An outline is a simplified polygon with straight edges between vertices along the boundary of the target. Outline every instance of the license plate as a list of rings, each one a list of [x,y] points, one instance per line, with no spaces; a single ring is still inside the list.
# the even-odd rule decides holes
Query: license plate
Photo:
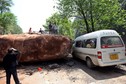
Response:
[[[110,58],[111,60],[115,60],[118,59],[118,54],[110,54]]]

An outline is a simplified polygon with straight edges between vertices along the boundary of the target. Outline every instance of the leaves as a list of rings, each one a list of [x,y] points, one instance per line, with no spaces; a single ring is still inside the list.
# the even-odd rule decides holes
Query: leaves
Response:
[[[12,0],[0,0],[0,34],[5,34],[12,33],[13,34],[22,33],[22,29],[17,25],[17,20],[15,15],[14,17],[14,14],[10,12],[10,8],[13,4]]]
[[[59,34],[67,36],[71,38],[71,40],[74,36],[74,32],[73,34],[74,30],[73,32],[71,25],[72,27],[72,22],[66,17],[57,13],[54,13],[53,15],[46,20],[46,24],[44,26],[46,30],[48,30],[48,26],[50,21],[53,25],[55,22],[58,27]]]
[[[85,28],[87,33],[90,32],[101,29],[109,29],[117,27],[123,25],[123,26],[126,25],[125,22],[126,22],[125,17],[126,19],[126,11],[121,9],[121,8],[120,4],[118,0],[57,0],[59,1],[58,8],[61,14],[62,15],[68,17],[68,18],[72,16],[72,17],[75,16],[79,16],[75,18],[82,19],[81,25],[79,22],[75,21],[76,22],[76,26],[73,22],[74,29],[75,27],[75,25],[76,27],[77,25],[76,30],[80,30],[85,31]],[[120,2],[124,4],[124,3],[125,2],[120,0]],[[79,27],[83,26],[83,30]],[[83,18],[78,18],[78,17],[82,17]]]
[[[13,5],[12,0],[0,0],[0,10],[1,14],[4,12],[9,12],[10,11],[10,7]]]
[[[15,34],[18,33],[22,33],[22,29],[17,25],[16,16],[13,16],[15,15],[9,12],[5,12],[7,13],[0,14],[0,23],[1,29],[3,32],[1,33],[6,34],[11,33]],[[19,31],[20,32],[17,31],[18,29]]]

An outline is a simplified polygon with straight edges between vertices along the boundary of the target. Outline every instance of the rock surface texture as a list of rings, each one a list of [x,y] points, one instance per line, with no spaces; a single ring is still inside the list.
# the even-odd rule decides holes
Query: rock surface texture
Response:
[[[66,57],[69,53],[71,48],[71,40],[67,37],[60,35],[43,34],[39,35],[40,34],[21,34],[19,35],[0,35],[0,62],[2,62],[3,58],[7,52],[7,49],[11,47],[13,47],[17,49],[21,52],[19,60],[21,62],[27,62],[44,61],[58,59]]]

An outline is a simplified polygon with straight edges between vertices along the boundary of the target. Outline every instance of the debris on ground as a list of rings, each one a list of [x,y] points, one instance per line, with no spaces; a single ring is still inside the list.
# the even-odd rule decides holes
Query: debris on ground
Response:
[[[50,64],[49,67],[51,69],[59,68],[60,66],[56,63],[52,64]]]
[[[71,67],[75,65],[75,62],[71,61],[66,64]]]

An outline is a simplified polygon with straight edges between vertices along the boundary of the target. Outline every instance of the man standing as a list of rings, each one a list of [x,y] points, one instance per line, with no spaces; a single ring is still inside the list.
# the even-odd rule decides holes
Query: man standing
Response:
[[[48,26],[49,30],[49,34],[52,34],[53,29],[52,24],[50,21]]]
[[[39,33],[43,34],[44,31],[40,28]]]
[[[58,28],[55,22],[53,25],[53,32],[54,34],[58,34]]]
[[[27,33],[32,34],[32,28],[30,26],[29,31],[29,32]]]
[[[12,74],[15,82],[15,84],[21,84],[19,81],[17,74],[17,72],[16,67],[18,63],[17,62],[17,56],[19,55],[19,51],[13,48],[10,48],[9,47],[8,52],[4,58],[3,59],[3,66],[6,72],[6,84],[10,84],[10,79]]]

